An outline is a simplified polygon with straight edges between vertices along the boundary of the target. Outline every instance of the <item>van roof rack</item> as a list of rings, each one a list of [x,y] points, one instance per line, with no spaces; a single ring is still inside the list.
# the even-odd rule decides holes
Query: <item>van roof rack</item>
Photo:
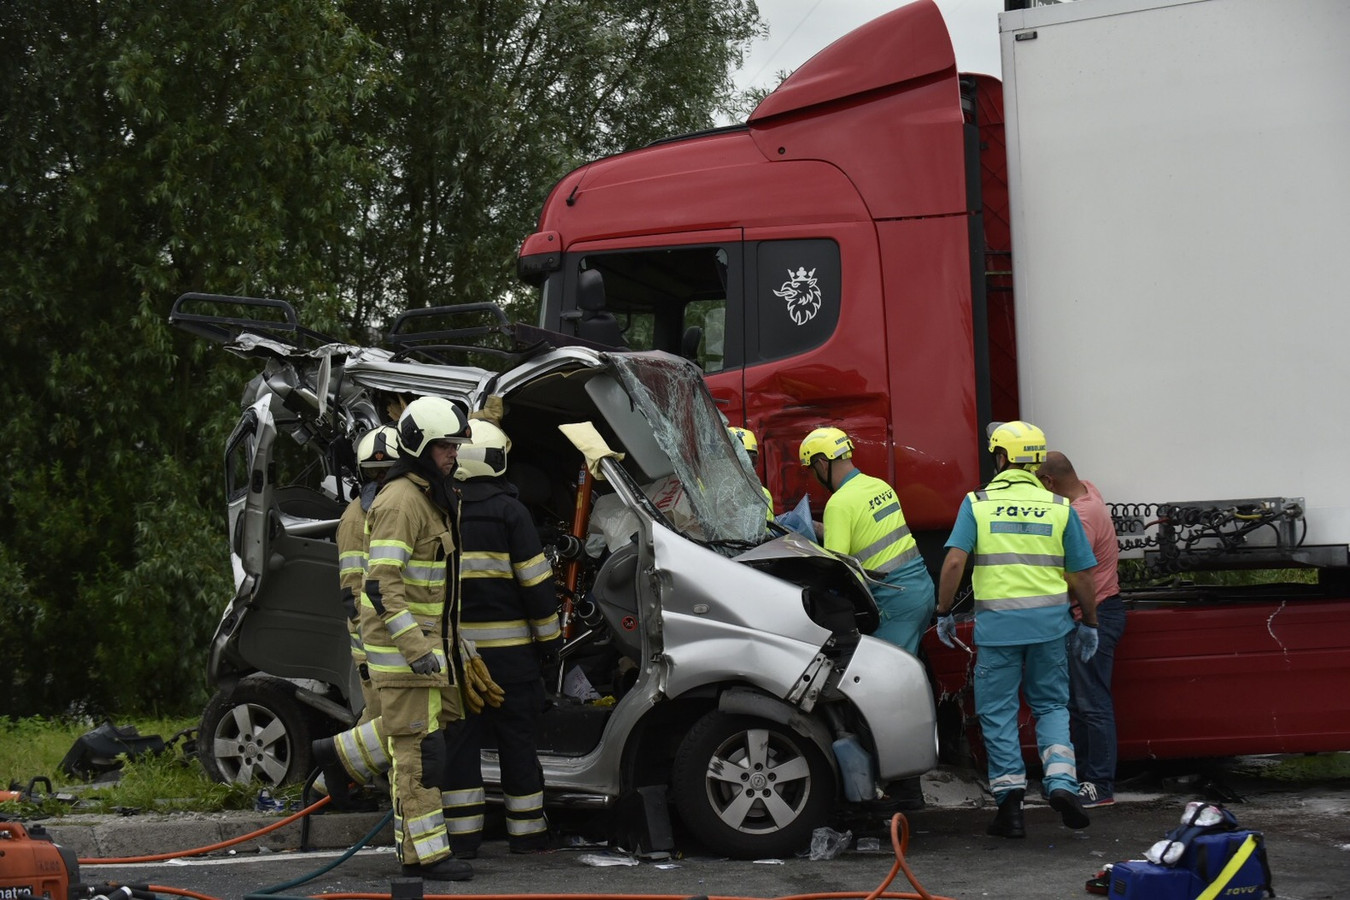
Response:
[[[300,325],[294,308],[289,303],[279,300],[190,292],[177,297],[171,309],[168,321],[174,326],[217,343],[230,343],[246,332],[257,334],[300,349],[313,349],[339,340]]]

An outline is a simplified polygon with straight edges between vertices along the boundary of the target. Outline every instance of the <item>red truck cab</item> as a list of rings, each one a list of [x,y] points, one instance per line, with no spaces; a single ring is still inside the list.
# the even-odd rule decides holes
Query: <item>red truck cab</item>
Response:
[[[810,492],[818,515],[825,493],[798,463],[800,439],[819,424],[837,425],[853,436],[860,468],[894,483],[912,528],[941,544],[963,494],[981,479],[982,422],[1017,415],[1007,206],[998,81],[985,76],[959,76],[945,25],[935,5],[924,2],[902,7],[847,35],[812,58],[760,104],[746,124],[680,137],[587,164],[561,179],[544,204],[537,231],[525,241],[518,264],[523,278],[540,286],[542,326],[606,344],[674,352],[697,362],[728,421],[757,434],[764,478],[780,513]]]

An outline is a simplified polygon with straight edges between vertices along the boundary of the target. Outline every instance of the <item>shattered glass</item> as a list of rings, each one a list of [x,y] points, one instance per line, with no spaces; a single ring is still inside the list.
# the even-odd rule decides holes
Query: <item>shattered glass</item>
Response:
[[[653,429],[655,439],[671,461],[707,543],[729,555],[767,540],[766,515],[768,502],[741,446],[728,435],[724,418],[703,386],[700,372],[684,360],[662,354],[608,355],[622,384]]]

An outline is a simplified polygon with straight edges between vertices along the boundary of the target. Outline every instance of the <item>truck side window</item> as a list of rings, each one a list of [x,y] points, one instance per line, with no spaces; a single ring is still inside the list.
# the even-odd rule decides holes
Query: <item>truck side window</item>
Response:
[[[580,286],[583,278],[593,283],[597,272],[603,282],[604,312],[616,321],[627,350],[661,350],[690,359],[710,374],[740,364],[738,337],[741,250],[739,244],[705,244],[699,245],[591,252],[575,258],[577,293],[575,318],[579,321],[594,310],[580,310]]]
[[[754,331],[747,339],[748,354],[754,362],[788,357],[821,345],[833,332],[838,322],[841,293],[841,270],[838,244],[828,239],[761,241],[755,248],[757,281],[752,308],[747,310],[747,319]]]

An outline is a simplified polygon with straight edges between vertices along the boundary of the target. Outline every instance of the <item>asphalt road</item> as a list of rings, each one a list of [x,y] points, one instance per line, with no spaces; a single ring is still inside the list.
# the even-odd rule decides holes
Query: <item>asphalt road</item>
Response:
[[[1247,775],[1225,777],[1221,785],[1194,778],[1135,780],[1114,807],[1093,811],[1092,826],[1076,833],[1063,827],[1054,812],[1040,803],[1027,807],[1028,838],[1017,842],[983,835],[993,809],[972,807],[979,799],[937,795],[928,809],[908,814],[912,833],[906,860],[923,887],[939,897],[1011,900],[1090,897],[1084,883],[1107,863],[1137,857],[1176,824],[1188,799],[1216,799],[1227,790],[1242,797],[1227,804],[1243,827],[1263,831],[1277,896],[1286,900],[1317,900],[1350,897],[1350,778],[1287,779]],[[698,844],[696,836],[677,833],[678,852],[670,860],[639,860],[635,866],[595,865],[599,861],[623,856],[603,847],[573,847],[533,856],[512,856],[500,836],[491,834],[475,866],[475,879],[461,883],[425,882],[425,895],[659,895],[667,897],[728,896],[770,898],[829,892],[867,894],[886,883],[895,859],[881,818],[853,824],[855,837],[878,837],[879,851],[849,849],[833,859],[729,860]],[[298,879],[334,862],[342,851],[270,852],[242,849],[232,855],[140,865],[82,865],[85,883],[119,882],[177,887],[214,898],[242,897]],[[388,844],[356,854],[316,879],[276,892],[284,896],[353,893],[389,895],[400,869]],[[595,819],[554,820],[565,834],[594,833],[600,824]],[[173,838],[161,832],[141,853],[162,852]],[[895,892],[914,892],[901,873],[885,889]],[[123,827],[129,842],[139,824],[129,821]]]

